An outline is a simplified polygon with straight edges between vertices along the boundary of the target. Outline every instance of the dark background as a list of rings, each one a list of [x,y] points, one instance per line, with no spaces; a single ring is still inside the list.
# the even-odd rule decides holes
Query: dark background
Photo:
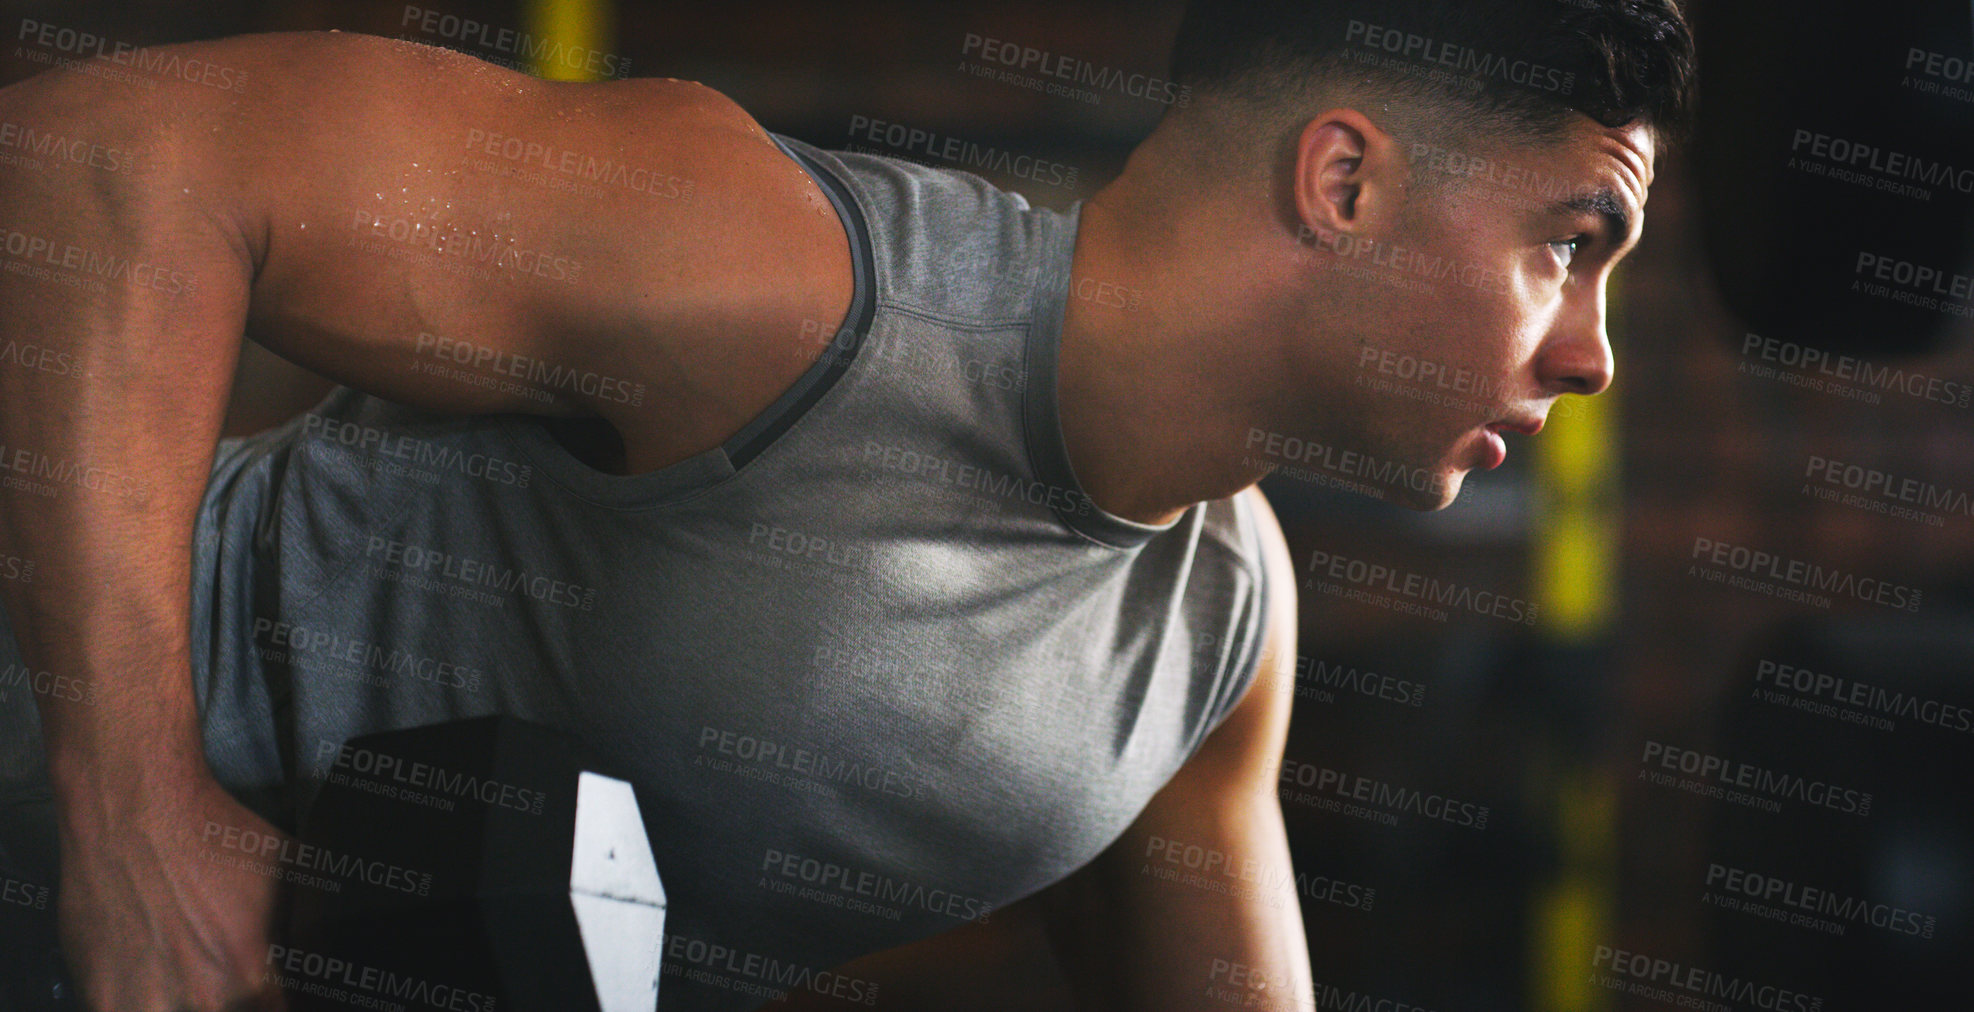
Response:
[[[1458,613],[1442,623],[1303,590],[1301,638],[1305,664],[1355,668],[1426,686],[1420,707],[1303,685],[1288,758],[1490,806],[1484,831],[1407,816],[1394,827],[1285,803],[1298,869],[1375,888],[1370,911],[1304,900],[1316,979],[1342,990],[1435,1010],[1666,1008],[1666,1003],[1593,985],[1596,946],[1634,951],[1815,996],[1829,1009],[1974,1009],[1966,957],[1974,951],[1974,735],[1901,718],[1885,731],[1756,699],[1760,663],[1793,664],[1959,706],[1974,706],[1974,515],[1945,511],[1939,527],[1814,498],[1804,468],[1812,454],[1974,492],[1974,411],[1887,392],[1876,405],[1751,374],[1746,335],[1924,351],[1899,365],[1958,383],[1974,382],[1967,320],[1849,319],[1836,339],[1813,320],[1760,315],[1777,290],[1813,300],[1828,286],[1775,259],[1832,228],[1896,244],[1906,224],[1871,217],[1840,184],[1775,175],[1776,165],[1744,157],[1759,146],[1758,119],[1725,124],[1663,159],[1642,243],[1613,282],[1610,328],[1619,363],[1613,392],[1567,411],[1445,513],[1421,515],[1290,479],[1265,481],[1299,564],[1326,550],[1540,604],[1535,626]],[[1163,107],[1110,91],[1095,105],[977,78],[958,69],[969,31],[1162,78],[1178,4],[1174,3],[620,3],[609,51],[631,59],[633,75],[696,78],[730,95],[769,128],[830,148],[848,145],[854,116],[900,122],[1076,167],[1075,186],[995,179],[1039,204],[1063,209],[1109,180]],[[143,44],[258,31],[335,28],[423,40],[395,0],[0,3],[0,28],[31,17]],[[1776,815],[1646,782],[1641,755],[1653,741],[1873,792],[1868,818],[1787,801]],[[1916,615],[1840,597],[1827,610],[1711,583],[1688,571],[1697,536],[1923,589]],[[1719,909],[1702,901],[1711,864],[1743,868],[1936,917],[1930,940],[1850,921],[1841,935]],[[1886,70],[1858,52],[1808,60],[1785,39],[1745,45],[1739,25],[1702,40],[1720,65],[1715,105]],[[1974,101],[1908,95],[1923,130],[1974,135]],[[415,5],[518,28],[526,15],[514,3],[458,1]],[[1965,234],[1965,208],[1948,194],[1935,206],[1887,205]],[[1888,40],[1968,57],[1974,24],[1949,34]],[[0,81],[35,73],[7,41]],[[1720,267],[1731,278],[1766,277],[1764,292],[1723,291]]]

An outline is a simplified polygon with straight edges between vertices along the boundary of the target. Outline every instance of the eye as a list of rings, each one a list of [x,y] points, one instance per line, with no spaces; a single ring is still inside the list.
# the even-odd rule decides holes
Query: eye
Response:
[[[1571,265],[1574,255],[1582,245],[1584,237],[1580,235],[1561,240],[1552,241],[1547,244],[1563,267],[1567,268]]]

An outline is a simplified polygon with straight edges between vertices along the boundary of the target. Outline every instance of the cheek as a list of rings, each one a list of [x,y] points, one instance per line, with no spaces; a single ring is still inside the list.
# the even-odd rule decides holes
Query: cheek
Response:
[[[1493,379],[1519,362],[1533,347],[1527,336],[1532,333],[1527,308],[1516,300],[1496,294],[1479,293],[1462,286],[1442,286],[1438,291],[1418,297],[1410,308],[1405,344],[1444,376],[1458,375],[1470,379],[1475,375]]]
[[[1473,290],[1468,307],[1471,313],[1469,333],[1474,340],[1474,358],[1477,363],[1500,370],[1516,370],[1535,354],[1557,311],[1553,280],[1503,274],[1492,279],[1487,287]]]

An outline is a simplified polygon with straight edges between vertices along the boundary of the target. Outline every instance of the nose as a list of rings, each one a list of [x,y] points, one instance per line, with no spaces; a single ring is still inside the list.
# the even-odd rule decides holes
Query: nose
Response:
[[[1594,286],[1584,286],[1579,297],[1566,298],[1538,355],[1536,365],[1537,377],[1543,389],[1556,394],[1594,395],[1607,389],[1612,381],[1615,364],[1606,331],[1606,305],[1605,286],[1601,281]]]

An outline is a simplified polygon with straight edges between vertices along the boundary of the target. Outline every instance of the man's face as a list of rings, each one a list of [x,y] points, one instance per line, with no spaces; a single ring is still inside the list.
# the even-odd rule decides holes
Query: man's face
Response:
[[[1561,394],[1596,394],[1611,383],[1614,362],[1605,331],[1605,286],[1613,264],[1637,242],[1653,164],[1652,140],[1642,127],[1611,129],[1580,116],[1564,138],[1540,146],[1496,144],[1458,152],[1425,144],[1408,145],[1409,180],[1388,192],[1389,222],[1372,236],[1331,238],[1324,258],[1341,294],[1324,309],[1340,338],[1327,351],[1333,403],[1324,408],[1342,445],[1373,457],[1389,498],[1417,510],[1439,509],[1453,502],[1468,471],[1498,466],[1506,452],[1505,432],[1534,433]]]

